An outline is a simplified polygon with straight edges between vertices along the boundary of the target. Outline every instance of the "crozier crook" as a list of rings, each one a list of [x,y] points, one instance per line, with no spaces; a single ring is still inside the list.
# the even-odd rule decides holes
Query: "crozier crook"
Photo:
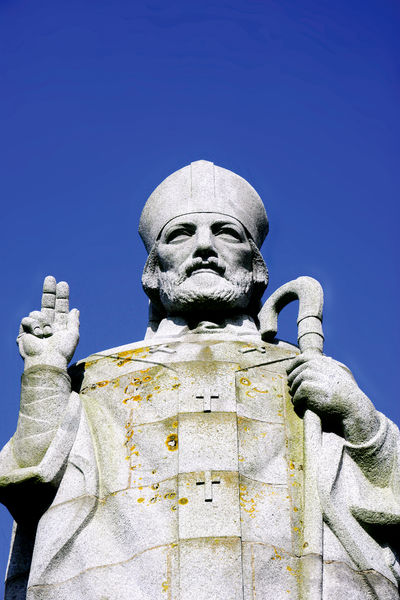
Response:
[[[305,559],[303,565],[304,571],[309,571],[302,581],[308,582],[307,587],[303,590],[306,600],[316,600],[322,597],[322,566],[323,544],[323,528],[322,515],[317,488],[318,466],[318,456],[322,441],[322,435],[320,417],[310,410],[306,410],[303,418],[304,426],[304,537],[303,552]],[[277,322],[280,311],[291,302],[298,299],[299,305],[297,322],[298,328],[298,344],[302,353],[307,350],[307,354],[322,354],[324,339],[322,325],[323,299],[323,290],[318,281],[310,277],[302,276],[285,284],[276,290],[267,300],[259,314],[260,330],[263,341],[270,341],[275,337],[278,327]],[[312,567],[310,555],[314,555],[314,560],[318,557],[318,570],[314,562]],[[310,562],[305,558],[309,556]]]

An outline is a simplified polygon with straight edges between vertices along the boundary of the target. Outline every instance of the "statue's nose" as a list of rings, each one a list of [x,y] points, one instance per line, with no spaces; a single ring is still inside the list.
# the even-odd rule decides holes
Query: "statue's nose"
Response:
[[[214,242],[214,237],[211,230],[207,227],[201,227],[196,231],[195,241],[194,256],[202,257],[209,256],[216,256],[217,253]]]

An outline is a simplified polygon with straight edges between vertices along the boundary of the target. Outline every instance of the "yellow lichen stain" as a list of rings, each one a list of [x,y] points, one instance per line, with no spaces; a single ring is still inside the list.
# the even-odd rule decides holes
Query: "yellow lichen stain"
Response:
[[[126,400],[131,400],[136,402],[140,402],[142,400],[142,396],[139,394],[132,396]]]
[[[281,560],[282,558],[282,556],[280,555],[275,547],[273,547],[275,556],[272,557],[272,560]]]
[[[296,512],[298,512],[298,508],[297,507],[293,507],[293,511]]]
[[[156,469],[153,469],[152,472],[152,474],[155,474],[157,472]]]
[[[300,581],[300,572],[298,570],[291,568],[293,567],[287,566],[286,568],[288,572],[292,574],[297,580],[299,583]]]
[[[250,518],[255,518],[257,511],[258,513],[256,502],[258,500],[262,500],[264,497],[264,493],[261,491],[256,493],[253,497],[249,497],[247,491],[246,486],[242,487],[240,484],[239,489],[239,504],[243,511],[248,514]]]
[[[169,585],[167,581],[163,581],[165,582],[162,582],[162,592],[166,592],[168,591]]]
[[[147,354],[149,350],[149,347],[143,347],[145,348],[140,348],[132,350],[129,350],[121,352],[116,355],[117,365],[118,367],[122,367],[132,359],[133,355],[138,356],[138,355],[142,355],[142,356]]]
[[[264,390],[261,390],[255,387],[252,388],[254,392],[260,393],[262,394],[269,393],[269,390],[268,389]]]
[[[127,363],[131,360],[133,353],[133,351],[126,351],[118,353],[117,357],[117,366],[120,367],[124,366]]]
[[[157,483],[153,484],[151,486],[152,491],[153,490],[157,490],[159,488],[159,484]]]
[[[180,498],[178,502],[181,505],[186,505],[188,503],[188,499],[184,497],[185,498]]]
[[[144,502],[145,499],[143,497],[139,497],[141,498],[138,498],[137,502],[140,503]]]
[[[108,380],[103,380],[105,381],[101,381],[96,383],[96,387],[103,387],[109,384],[111,382]]]
[[[164,499],[175,499],[176,497],[176,493],[174,492],[168,492],[164,494]]]
[[[131,381],[124,389],[124,394],[127,394],[128,392],[129,387],[133,384],[132,383]]]
[[[305,549],[309,546],[308,542],[304,542],[303,547]]]
[[[175,511],[176,509],[177,511],[177,506],[175,505],[174,504],[171,508],[171,510]]]
[[[176,383],[172,385],[172,389],[174,390],[179,388],[181,384],[180,383]]]
[[[178,421],[174,421],[172,424],[172,426],[173,428],[177,428],[178,426]]]
[[[250,386],[251,384],[250,380],[244,377],[243,377],[239,380],[241,384],[246,386]]]
[[[165,443],[169,451],[176,451],[178,448],[178,437],[176,433],[171,433],[173,434],[168,435],[166,440]]]
[[[290,460],[289,467],[292,471],[295,467],[293,462],[291,461]]]
[[[239,455],[238,457],[238,461],[242,462],[246,459],[241,455]]]

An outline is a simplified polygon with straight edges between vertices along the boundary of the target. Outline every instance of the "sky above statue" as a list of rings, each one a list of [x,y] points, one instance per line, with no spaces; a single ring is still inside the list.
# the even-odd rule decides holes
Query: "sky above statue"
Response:
[[[400,6],[393,0],[340,0],[334,3],[309,0],[194,2],[155,0],[151,2],[68,0],[35,2],[6,0],[0,4],[0,97],[3,293],[0,298],[4,324],[1,345],[3,397],[0,427],[1,446],[15,431],[22,363],[14,342],[21,317],[39,307],[43,277],[50,274],[71,284],[71,304],[81,310],[81,340],[74,358],[143,338],[147,319],[147,301],[139,281],[146,254],[137,232],[140,213],[148,196],[167,175],[189,163],[203,158],[236,172],[252,184],[265,202],[271,229],[262,250],[270,272],[269,293],[289,280],[305,274],[320,280],[325,292],[325,352],[351,367],[360,386],[389,417],[400,423],[397,380],[399,323],[398,298],[399,149],[400,119],[398,108],[400,44]],[[0,515],[0,572],[6,567],[11,520],[4,508]],[[280,337],[294,342],[296,336],[296,310],[293,305],[282,313]]]

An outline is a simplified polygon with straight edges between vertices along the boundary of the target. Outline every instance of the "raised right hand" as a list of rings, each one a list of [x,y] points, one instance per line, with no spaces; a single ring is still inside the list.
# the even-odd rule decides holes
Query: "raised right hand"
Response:
[[[44,281],[41,310],[31,312],[28,317],[22,319],[17,340],[20,353],[25,361],[25,369],[38,365],[48,365],[66,369],[73,355],[79,340],[79,312],[76,308],[69,311],[69,285],[65,282],[56,283],[55,277],[47,276]]]

